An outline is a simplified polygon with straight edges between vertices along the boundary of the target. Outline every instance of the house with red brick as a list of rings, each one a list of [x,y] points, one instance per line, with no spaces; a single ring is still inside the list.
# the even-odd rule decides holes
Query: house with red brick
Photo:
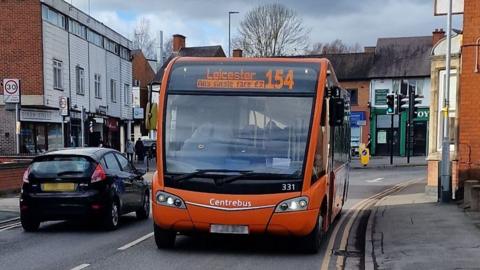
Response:
[[[461,66],[460,85],[458,107],[458,146],[459,150],[458,165],[453,167],[453,170],[458,172],[461,187],[464,180],[473,179],[480,179],[480,117],[478,112],[480,101],[480,97],[479,93],[480,87],[480,1],[476,0],[465,0],[464,4],[463,27],[463,37],[461,54]]]

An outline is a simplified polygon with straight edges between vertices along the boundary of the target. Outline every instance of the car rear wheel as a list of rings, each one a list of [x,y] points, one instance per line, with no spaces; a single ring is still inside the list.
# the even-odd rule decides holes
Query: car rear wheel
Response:
[[[149,217],[150,211],[150,205],[149,194],[147,191],[144,195],[143,204],[142,202],[142,207],[136,211],[136,215],[137,219],[142,220],[146,219]]]
[[[120,211],[118,202],[115,200],[113,200],[107,210],[105,214],[104,221],[104,227],[108,230],[114,230],[118,228],[119,224]]]
[[[175,246],[176,233],[175,231],[163,229],[154,223],[154,235],[156,244],[158,249],[171,249]]]
[[[25,214],[21,214],[21,224],[25,232],[34,232],[38,230],[40,225],[40,221],[30,216]]]
[[[311,233],[305,236],[300,239],[300,245],[305,253],[311,254],[315,254],[319,252],[321,245],[321,243],[324,237],[324,232],[322,226],[323,222],[323,218],[321,215],[318,220],[316,225]]]

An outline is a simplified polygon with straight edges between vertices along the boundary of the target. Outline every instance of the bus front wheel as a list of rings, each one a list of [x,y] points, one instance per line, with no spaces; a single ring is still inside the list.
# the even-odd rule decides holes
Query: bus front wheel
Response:
[[[315,254],[319,252],[321,245],[321,243],[324,237],[324,232],[322,226],[323,222],[323,218],[321,215],[318,220],[316,225],[312,231],[312,232],[305,236],[300,239],[302,250],[306,253],[311,254]]]
[[[176,233],[175,231],[163,229],[158,226],[154,223],[154,234],[155,242],[157,246],[158,249],[170,249],[174,247],[176,237]]]

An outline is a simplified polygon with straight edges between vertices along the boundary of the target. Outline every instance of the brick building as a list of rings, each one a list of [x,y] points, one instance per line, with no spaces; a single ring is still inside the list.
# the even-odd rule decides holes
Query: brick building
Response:
[[[156,74],[149,60],[144,55],[141,50],[132,50],[132,71],[134,83],[133,94],[134,99],[133,104],[136,107],[140,108],[144,112],[148,102],[148,87],[150,83],[154,78]],[[145,112],[141,117],[135,118],[132,132],[132,136],[136,139],[143,136],[147,136],[149,132],[145,129],[144,120]]]
[[[63,0],[37,0],[27,1],[5,0],[0,3],[1,10],[16,16],[1,16],[0,21],[0,33],[3,37],[0,46],[0,78],[20,78],[22,92],[20,117],[20,150],[24,153],[39,153],[68,146],[80,146],[82,135],[87,145],[96,146],[102,140],[117,149],[121,149],[127,133],[132,114],[131,104],[132,66],[130,58],[131,42],[127,39],[93,18]],[[14,153],[16,142],[15,135],[16,129],[14,112],[9,111],[0,97],[0,153]],[[61,96],[70,98],[70,116],[63,120],[59,113],[59,100]],[[85,121],[81,123],[82,107]],[[85,133],[80,133],[83,124]],[[62,122],[66,122],[62,131]]]
[[[370,82],[369,73],[373,66],[374,60],[374,52],[368,46],[363,53],[350,53],[328,54],[297,56],[298,57],[305,57],[326,58],[332,63],[338,80],[343,88],[347,89],[350,93],[351,97],[351,145],[354,149],[358,148],[360,144],[367,144],[370,131],[370,109],[369,105],[370,99]]]
[[[461,67],[458,119],[459,119],[459,140],[458,144],[459,150],[459,163],[457,168],[452,169],[458,171],[460,180],[473,179],[480,179],[480,128],[478,110],[480,102],[479,88],[480,84],[480,1],[476,0],[465,0],[463,30],[463,37]]]

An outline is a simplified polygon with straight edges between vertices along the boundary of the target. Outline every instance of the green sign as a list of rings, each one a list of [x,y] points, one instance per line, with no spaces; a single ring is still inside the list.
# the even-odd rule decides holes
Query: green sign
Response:
[[[429,119],[429,109],[420,109],[417,114],[417,117],[413,120],[418,121],[428,121]]]
[[[375,92],[375,104],[376,106],[381,105],[387,105],[387,96],[389,92],[389,90],[387,89],[376,89]]]

